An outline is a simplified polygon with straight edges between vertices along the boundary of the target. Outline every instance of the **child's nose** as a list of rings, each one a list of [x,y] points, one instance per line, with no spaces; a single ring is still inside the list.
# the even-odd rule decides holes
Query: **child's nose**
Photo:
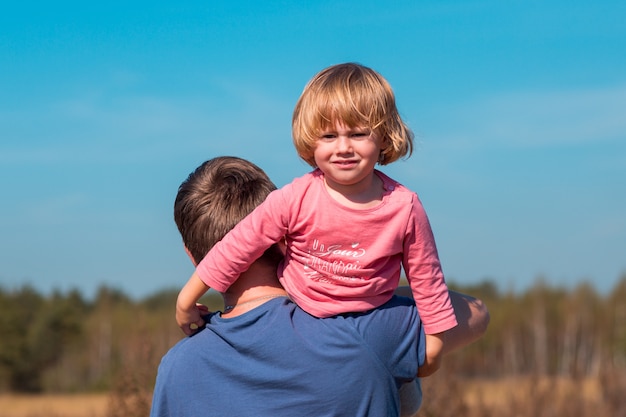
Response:
[[[351,141],[349,137],[342,135],[341,134],[338,138],[337,143],[337,150],[340,152],[347,152],[351,150]]]

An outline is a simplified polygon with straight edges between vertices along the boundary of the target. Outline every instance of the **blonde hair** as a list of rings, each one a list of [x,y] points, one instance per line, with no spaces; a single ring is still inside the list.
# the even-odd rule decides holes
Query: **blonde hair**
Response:
[[[402,120],[396,107],[394,94],[388,82],[374,70],[356,63],[343,63],[326,68],[313,77],[305,87],[295,107],[292,120],[292,134],[294,144],[299,156],[311,166],[316,167],[313,155],[316,144],[321,132],[339,121],[349,127],[368,127],[380,138],[382,145],[379,165],[386,165],[412,153],[413,147],[413,133]]]

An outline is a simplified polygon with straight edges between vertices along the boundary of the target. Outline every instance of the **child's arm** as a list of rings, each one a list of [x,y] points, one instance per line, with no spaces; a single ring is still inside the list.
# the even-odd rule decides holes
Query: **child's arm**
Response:
[[[291,193],[289,184],[284,187],[269,194],[266,199],[234,227],[218,242],[213,246],[196,267],[196,274],[204,283],[219,292],[224,292],[272,245],[282,241],[287,233],[287,228],[289,213],[289,206],[284,197],[285,193]]]
[[[445,338],[443,341],[442,355],[446,355],[454,351],[470,344],[478,339],[486,332],[490,319],[489,311],[483,301],[474,297],[454,291],[449,291],[449,295],[454,309],[458,324],[457,326],[444,332]],[[401,296],[412,298],[413,296],[411,289],[407,286],[401,286],[396,289],[395,294]],[[428,345],[429,339],[427,335],[426,341],[427,345],[427,358],[428,356]],[[420,376],[422,376],[422,371],[420,368]]]
[[[445,332],[453,328],[458,324],[443,273],[433,233],[427,216],[418,198],[414,195],[411,212],[403,241],[403,258],[402,262],[426,335],[426,356],[424,365],[419,370],[419,376],[426,376],[432,374],[440,367],[442,358],[445,338]]]
[[[454,291],[449,291],[450,299],[454,309],[458,324],[457,326],[445,332],[445,341],[442,354],[446,355],[458,349],[468,345],[483,336],[487,329],[490,320],[490,316],[487,307],[483,301],[474,297]]]
[[[208,290],[209,288],[198,276],[195,272],[179,293],[176,305],[176,320],[179,326],[187,336],[195,333],[198,328],[204,325],[204,320],[202,319],[200,309],[196,303]]]
[[[434,334],[425,334],[426,352],[424,363],[418,370],[418,377],[425,377],[431,375],[438,370],[441,365],[445,342],[445,332]]]

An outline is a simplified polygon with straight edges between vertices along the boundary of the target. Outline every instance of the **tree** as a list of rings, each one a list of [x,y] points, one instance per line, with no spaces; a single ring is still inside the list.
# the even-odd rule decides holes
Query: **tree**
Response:
[[[36,324],[43,298],[30,286],[24,286],[13,294],[4,294],[0,309],[0,338],[2,342],[0,346],[0,365],[7,376],[7,384],[9,389],[21,392],[37,392],[41,390],[41,370],[38,357],[37,346],[33,346],[33,328]]]

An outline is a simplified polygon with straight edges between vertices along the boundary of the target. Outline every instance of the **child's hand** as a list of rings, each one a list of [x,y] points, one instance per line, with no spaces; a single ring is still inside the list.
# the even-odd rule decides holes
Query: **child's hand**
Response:
[[[179,326],[187,336],[192,335],[198,331],[198,329],[205,325],[205,321],[201,316],[208,313],[208,308],[201,304],[195,304],[190,308],[184,307],[177,303],[176,310],[176,319]]]
[[[201,280],[195,272],[179,293],[176,304],[176,320],[179,326],[187,336],[196,333],[198,329],[204,325],[205,323],[201,316],[208,313],[208,308],[196,302],[209,288]]]
[[[210,312],[207,306],[199,303],[196,303],[196,306],[199,310],[201,316],[204,316],[210,313]]]

